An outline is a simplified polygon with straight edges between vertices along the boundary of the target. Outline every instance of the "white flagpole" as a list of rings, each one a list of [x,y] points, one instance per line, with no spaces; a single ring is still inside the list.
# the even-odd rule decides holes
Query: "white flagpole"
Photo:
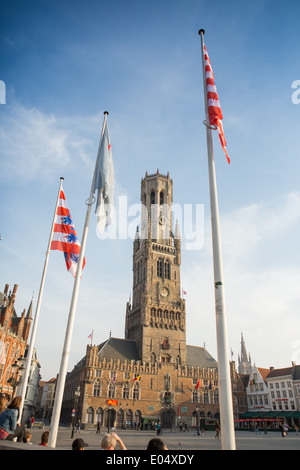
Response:
[[[50,248],[52,240],[54,227],[59,199],[60,193],[62,187],[63,177],[60,177],[60,184],[57,198],[55,208],[47,249],[45,259],[43,271],[40,286],[36,309],[31,336],[30,342],[27,354],[26,364],[24,374],[22,380],[21,395],[22,399],[19,411],[20,422],[21,422],[23,409],[26,396],[27,385],[31,364],[36,334],[38,320],[43,293],[45,280],[47,269],[49,257],[51,250]]]
[[[96,175],[96,171],[100,155],[100,151],[106,122],[108,113],[106,110],[104,113],[104,119],[97,157],[91,189],[89,199],[87,203],[87,209],[82,239],[80,252],[71,301],[67,326],[66,329],[65,338],[60,368],[56,390],[56,393],[53,410],[51,421],[49,439],[48,443],[49,447],[55,447],[57,438],[62,402],[68,363],[73,328],[77,303],[80,282],[83,262],[88,231],[91,209],[94,199],[94,183]]]
[[[227,333],[223,273],[220,232],[218,202],[215,165],[213,152],[212,133],[212,129],[209,125],[205,66],[203,32],[205,31],[202,29],[198,31],[201,38],[202,54],[204,93],[205,111],[206,119],[206,132],[209,174],[211,217],[213,250],[214,270],[215,301],[216,317],[217,343],[219,387],[220,409],[221,438],[222,450],[235,450],[235,442],[233,412],[232,394],[231,385],[230,366],[228,352]]]

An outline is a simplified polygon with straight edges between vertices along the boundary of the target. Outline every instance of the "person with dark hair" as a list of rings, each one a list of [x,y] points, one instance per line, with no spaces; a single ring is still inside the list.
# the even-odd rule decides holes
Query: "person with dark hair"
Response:
[[[46,432],[43,432],[41,437],[41,441],[39,445],[42,446],[47,446],[48,444],[49,435],[49,431],[44,431]]]
[[[153,438],[148,442],[147,449],[148,450],[168,450],[168,449],[165,443],[159,438]]]
[[[78,438],[74,440],[72,444],[72,450],[85,450],[85,447],[88,447],[88,444],[84,442],[84,440],[80,438]]]
[[[14,434],[16,429],[19,416],[19,409],[22,399],[21,395],[13,399],[12,401],[2,413],[0,416],[0,439],[2,440],[6,438],[10,434]]]

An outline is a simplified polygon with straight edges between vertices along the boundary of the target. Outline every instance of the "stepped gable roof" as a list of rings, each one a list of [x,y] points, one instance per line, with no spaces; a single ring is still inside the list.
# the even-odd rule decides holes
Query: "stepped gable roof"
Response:
[[[218,364],[216,360],[212,357],[204,347],[191,346],[187,345],[186,347],[187,353],[187,365],[190,366],[210,368],[214,368],[218,369]]]
[[[270,373],[270,369],[263,368],[259,368],[259,366],[257,369],[259,372],[263,380],[266,382],[266,379],[269,373]]]
[[[139,360],[138,354],[138,350],[136,342],[132,340],[123,339],[115,338],[110,337],[108,340],[100,344],[98,348],[98,354],[101,360],[105,357],[109,361],[111,359],[116,360],[120,359],[121,361],[128,360],[132,360],[136,361]]]

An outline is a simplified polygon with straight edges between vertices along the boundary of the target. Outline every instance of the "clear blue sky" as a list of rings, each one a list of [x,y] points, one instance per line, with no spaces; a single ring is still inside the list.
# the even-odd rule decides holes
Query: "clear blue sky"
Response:
[[[6,104],[0,104],[0,216],[0,291],[6,283],[19,285],[16,306],[18,314],[29,305],[33,293],[36,302],[60,177],[64,177],[64,190],[77,232],[81,238],[104,111],[109,111],[108,121],[115,169],[116,207],[120,197],[127,197],[128,207],[139,202],[141,177],[157,170],[174,178],[174,203],[204,206],[203,244],[199,250],[186,249],[187,240],[183,239],[182,286],[187,292],[187,343],[203,346],[216,358],[216,344],[208,178],[204,117],[202,71],[199,29],[205,28],[205,41],[211,61],[224,117],[223,123],[231,165],[227,162],[216,135],[214,141],[221,223],[229,346],[237,362],[242,331],[253,362],[260,367],[286,367],[294,360],[300,364],[300,260],[298,244],[300,227],[299,150],[300,105],[292,103],[292,81],[300,80],[299,59],[299,23],[300,5],[293,1],[257,0],[252,2],[185,0],[136,1],[132,0],[38,1],[2,0],[0,5],[1,79],[6,84]],[[96,220],[92,217],[87,241],[86,262],[81,283],[68,370],[84,356],[89,333],[94,329],[94,342],[99,344],[109,336],[124,337],[125,305],[132,287],[132,239],[97,239]],[[48,380],[58,373],[74,278],[66,270],[62,253],[51,252],[36,342],[43,380]]]

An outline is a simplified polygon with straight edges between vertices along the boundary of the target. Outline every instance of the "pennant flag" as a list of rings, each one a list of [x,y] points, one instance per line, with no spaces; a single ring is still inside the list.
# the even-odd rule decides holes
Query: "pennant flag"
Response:
[[[200,379],[198,379],[198,381],[196,385],[196,389],[198,389],[200,385]]]
[[[110,141],[107,122],[105,122],[103,137],[99,151],[99,156],[97,168],[95,170],[95,176],[93,192],[97,191],[96,209],[95,211],[98,217],[97,230],[101,234],[107,226],[111,223],[111,216],[114,204],[114,171]]]
[[[93,331],[89,336],[88,334],[88,338],[91,339],[93,338]]]
[[[141,377],[142,376],[138,376],[134,378],[133,382],[136,381],[140,381]]]
[[[186,291],[182,289],[182,295],[187,295],[187,292]]]
[[[216,87],[215,85],[213,73],[209,57],[207,51],[205,44],[204,47],[205,71],[206,81],[207,97],[209,120],[209,124],[217,127],[221,144],[226,156],[229,165],[230,161],[226,148],[226,141],[224,135],[223,126],[222,121],[223,117],[218,96]]]
[[[58,250],[64,252],[64,255],[68,271],[75,277],[76,273],[80,250],[80,243],[76,233],[69,209],[67,205],[63,189],[61,189],[58,204],[55,221],[51,245],[50,250]],[[85,264],[85,257],[83,263],[83,268]]]

